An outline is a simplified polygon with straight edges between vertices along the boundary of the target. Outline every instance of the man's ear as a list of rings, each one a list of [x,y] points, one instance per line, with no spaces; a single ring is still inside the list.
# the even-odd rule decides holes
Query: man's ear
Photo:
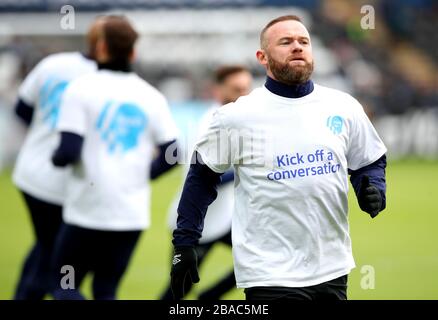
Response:
[[[261,49],[256,51],[256,57],[259,63],[264,66],[267,66],[268,64],[267,56],[265,50]]]
[[[99,38],[96,43],[96,59],[98,62],[105,63],[109,58],[107,45],[104,39],[103,38]]]
[[[135,49],[133,49],[130,54],[129,56],[129,60],[131,63],[136,59],[137,55],[137,53]]]
[[[212,90],[211,90],[213,97],[216,101],[221,101],[222,99],[222,93],[218,85],[216,84],[215,83],[212,87]]]

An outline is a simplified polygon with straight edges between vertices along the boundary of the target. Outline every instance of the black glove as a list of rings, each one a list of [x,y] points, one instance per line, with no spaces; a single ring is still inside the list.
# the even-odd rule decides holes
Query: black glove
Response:
[[[376,186],[370,185],[369,177],[365,175],[362,178],[360,187],[360,191],[358,195],[358,200],[360,208],[364,211],[370,214],[371,218],[376,217],[380,211],[382,206],[382,197],[380,192]]]
[[[187,288],[190,280],[190,284],[199,282],[199,279],[197,263],[197,253],[193,247],[175,247],[174,252],[171,271],[171,289],[175,300],[179,300],[183,298],[186,293],[184,288]]]

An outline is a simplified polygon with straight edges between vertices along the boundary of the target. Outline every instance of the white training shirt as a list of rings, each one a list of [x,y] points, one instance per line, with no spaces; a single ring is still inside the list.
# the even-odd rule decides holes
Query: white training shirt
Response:
[[[41,200],[58,205],[62,205],[65,197],[64,190],[66,176],[68,170],[54,167],[51,161],[51,157],[59,141],[59,137],[55,129],[56,124],[58,120],[60,100],[68,83],[73,79],[79,76],[96,70],[95,62],[86,58],[79,52],[52,54],[44,59],[29,73],[19,89],[19,98],[28,105],[34,107],[34,114],[26,138],[18,156],[13,175],[14,183],[23,191]]]
[[[293,99],[282,97],[272,93],[264,87],[256,89],[247,96],[240,98],[234,103],[218,108],[208,131],[196,146],[206,164],[214,171],[220,173],[228,169],[232,163],[235,169],[235,208],[232,225],[233,253],[237,286],[241,288],[264,286],[304,287],[319,284],[347,274],[355,267],[349,233],[348,214],[348,168],[355,170],[375,162],[387,151],[385,147],[359,103],[347,93],[316,85],[308,96]]]
[[[153,158],[154,147],[176,139],[177,131],[164,96],[146,82],[133,73],[105,70],[99,70],[98,72],[76,79],[67,89],[62,103],[58,130],[75,133],[84,137],[80,163],[74,165],[67,182],[67,195],[64,207],[63,218],[66,223],[90,229],[122,231],[146,229],[150,223],[150,198],[149,175],[150,165]]]
[[[234,189],[232,181],[218,187],[216,199],[208,208],[204,223],[204,227],[201,238],[199,240],[200,244],[216,241],[231,231],[232,214],[234,207]],[[209,108],[199,121],[197,139],[207,130],[214,114],[219,105],[214,105]],[[169,209],[168,218],[168,223],[171,230],[176,229],[177,213],[177,209],[182,192],[178,192]],[[190,161],[194,144],[189,142],[189,146],[190,152],[186,153],[190,158],[185,161],[186,166],[183,174],[185,179],[190,166]]]

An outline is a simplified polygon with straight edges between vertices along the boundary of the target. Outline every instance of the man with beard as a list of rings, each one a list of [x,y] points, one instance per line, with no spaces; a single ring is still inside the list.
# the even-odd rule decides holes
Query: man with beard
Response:
[[[348,174],[356,193],[360,207],[373,218],[386,207],[386,191],[385,172],[386,164],[385,147],[357,100],[345,93],[315,84],[310,79],[314,67],[310,35],[298,16],[281,16],[268,23],[261,33],[260,40],[261,49],[257,51],[257,60],[267,69],[267,79],[264,86],[253,91],[248,95],[218,109],[212,120],[208,131],[195,147],[194,160],[185,182],[178,209],[177,229],[173,233],[174,255],[171,277],[172,290],[176,299],[183,297],[186,282],[199,282],[194,248],[202,234],[204,218],[207,208],[216,198],[216,187],[221,179],[221,174],[233,165],[235,172],[235,208],[232,224],[232,238],[235,272],[237,287],[244,288],[247,300],[293,299],[298,300],[343,300],[347,298],[347,276],[354,267],[348,221]]]

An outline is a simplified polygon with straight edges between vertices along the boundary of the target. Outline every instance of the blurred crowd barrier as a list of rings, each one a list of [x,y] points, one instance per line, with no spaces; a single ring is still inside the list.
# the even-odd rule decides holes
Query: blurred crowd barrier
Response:
[[[386,115],[375,120],[375,125],[386,145],[388,149],[388,158],[393,159],[412,157],[417,157],[431,159],[438,159],[438,108],[432,108],[424,110],[416,111],[411,111],[401,115]]]

